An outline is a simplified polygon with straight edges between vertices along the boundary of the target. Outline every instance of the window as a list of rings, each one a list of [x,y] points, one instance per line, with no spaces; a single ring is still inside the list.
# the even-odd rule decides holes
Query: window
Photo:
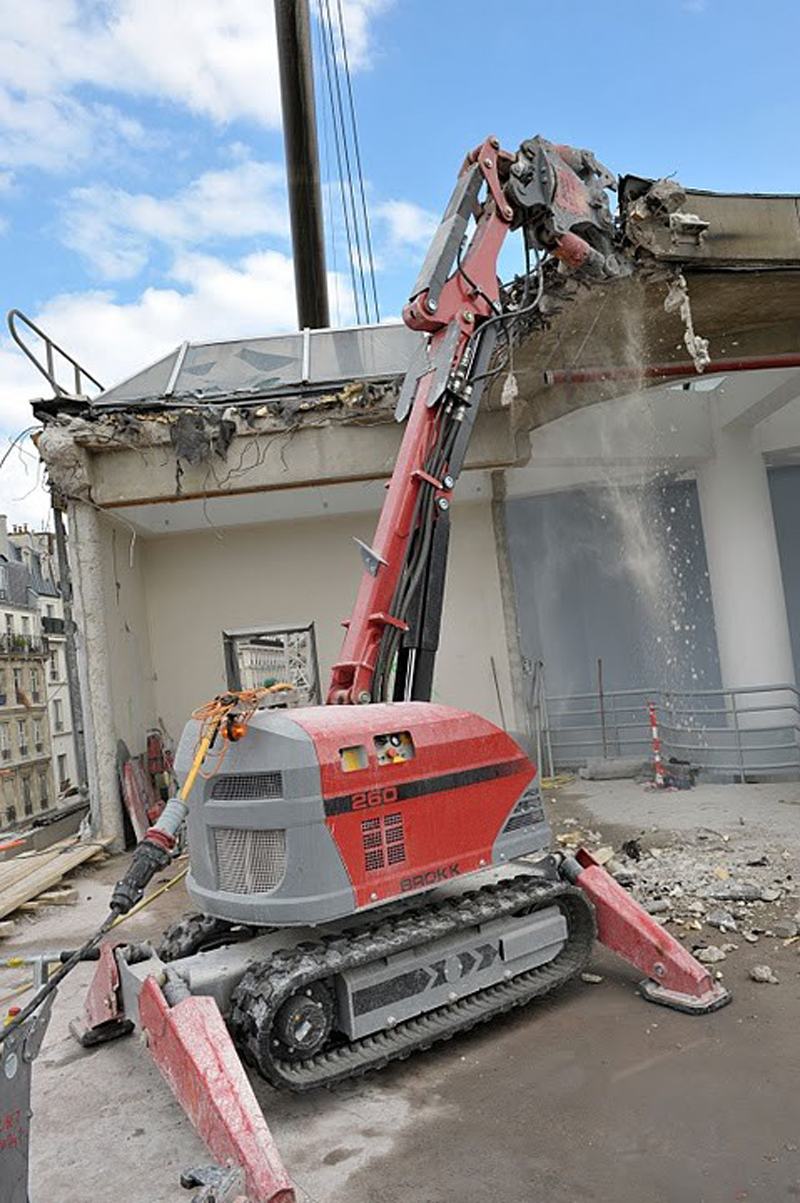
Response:
[[[36,751],[40,753],[44,750],[44,742],[42,721],[39,717],[34,720],[34,741]]]
[[[6,613],[5,615],[6,631],[7,635],[14,635],[14,618],[13,614]]]
[[[7,569],[4,564],[0,564],[0,598],[6,599],[8,595],[8,580]]]
[[[30,683],[33,703],[38,703],[41,699],[39,672],[38,668],[33,665],[30,669]]]
[[[25,719],[17,719],[17,737],[20,755],[24,757],[28,755],[27,738],[27,724]]]
[[[10,728],[9,722],[0,723],[0,759],[7,762],[11,757],[11,751]]]
[[[32,815],[33,811],[30,776],[26,775],[21,778],[24,809],[26,817]]]
[[[15,667],[13,670],[13,675],[15,698],[15,703],[20,705],[20,698],[19,696],[24,687],[23,678],[23,670],[19,667]]]
[[[368,767],[368,759],[366,747],[362,745],[356,745],[340,749],[340,761],[341,767],[344,772],[351,772]]]
[[[16,810],[13,805],[9,805],[6,809],[6,820],[9,825],[12,825],[16,823]]]
[[[65,787],[68,781],[67,772],[67,757],[65,753],[58,756],[57,760],[59,787],[61,790]]]
[[[53,706],[54,728],[56,732],[62,732],[64,728],[63,717],[63,703],[61,699],[54,699]]]
[[[30,635],[30,618],[27,616],[22,616],[22,631],[24,635]]]
[[[46,615],[49,619],[54,617],[54,608],[52,604],[47,604],[46,609]]]
[[[54,650],[51,655],[50,660],[50,681],[55,682],[58,680],[59,674],[58,652]]]
[[[377,760],[380,765],[398,764],[413,759],[415,752],[412,736],[409,731],[396,732],[376,735],[374,739],[375,752]]]
[[[42,810],[46,810],[49,805],[49,790],[48,775],[46,771],[42,771],[39,775],[39,794],[40,806]]]
[[[7,687],[7,676],[5,667],[0,664],[0,706],[4,706],[8,704]]]

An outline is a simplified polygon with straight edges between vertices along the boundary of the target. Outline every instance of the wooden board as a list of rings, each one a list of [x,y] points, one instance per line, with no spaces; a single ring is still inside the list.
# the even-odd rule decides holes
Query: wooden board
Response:
[[[82,844],[75,844],[54,855],[50,851],[27,862],[31,870],[23,877],[0,892],[0,920],[37,896],[59,884],[64,875],[92,858],[105,849],[110,840],[105,840]]]

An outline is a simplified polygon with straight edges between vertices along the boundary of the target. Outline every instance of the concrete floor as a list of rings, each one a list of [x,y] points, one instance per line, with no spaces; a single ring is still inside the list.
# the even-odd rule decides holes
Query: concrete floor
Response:
[[[488,1197],[506,1203],[772,1203],[800,1198],[800,1033],[800,961],[796,946],[763,941],[756,947],[744,944],[725,963],[725,982],[736,994],[732,1006],[709,1018],[691,1018],[645,1004],[635,992],[636,974],[601,950],[595,961],[601,984],[572,983],[555,997],[354,1085],[299,1098],[280,1095],[258,1082],[256,1091],[304,1203],[484,1203]],[[78,1009],[92,969],[84,965],[64,984],[34,1077],[34,1138],[32,1203],[173,1203],[190,1198],[177,1184],[181,1169],[209,1159],[135,1036],[90,1052],[79,1049],[67,1034],[67,1021]],[[701,825],[732,831],[756,827],[768,845],[800,851],[800,787],[702,787],[686,794],[650,794],[634,783],[582,783],[557,795],[553,814],[589,821],[607,837]],[[74,945],[101,917],[120,863],[111,862],[78,878],[83,905],[74,909],[47,909],[19,923],[19,934],[2,944],[2,952]],[[179,887],[128,925],[132,940],[154,935],[187,905]],[[780,977],[780,986],[758,986],[746,976],[749,966],[767,960]],[[6,972],[3,993],[19,975]]]

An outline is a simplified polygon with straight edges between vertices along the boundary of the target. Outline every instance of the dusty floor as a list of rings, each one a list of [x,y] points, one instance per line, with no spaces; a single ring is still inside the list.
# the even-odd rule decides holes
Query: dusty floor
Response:
[[[432,1203],[436,1201],[524,1203],[776,1203],[800,1198],[800,959],[798,945],[762,936],[757,946],[741,943],[721,968],[735,996],[732,1006],[709,1018],[691,1018],[643,1003],[635,991],[636,974],[601,951],[593,967],[604,978],[600,984],[574,983],[552,999],[350,1087],[297,1099],[256,1088],[303,1203]],[[83,965],[64,985],[34,1077],[35,1110],[32,1203],[171,1203],[190,1198],[178,1185],[180,1169],[209,1159],[135,1037],[86,1053],[67,1035],[67,1021],[77,1010],[92,969]],[[662,832],[705,826],[739,840],[744,832],[783,858],[782,872],[795,872],[800,851],[800,787],[704,787],[682,794],[650,794],[634,783],[579,783],[558,795],[552,810],[558,831],[565,816],[591,826],[610,844],[636,833],[664,843]],[[74,945],[101,916],[119,865],[113,862],[78,877],[83,904],[76,908],[47,909],[18,924],[18,934],[2,944],[2,953]],[[128,925],[133,940],[153,935],[186,905],[180,887]],[[758,985],[747,978],[750,966],[768,961],[781,984]],[[800,904],[794,893],[783,899],[783,913],[794,913]],[[6,971],[0,994],[20,975]]]

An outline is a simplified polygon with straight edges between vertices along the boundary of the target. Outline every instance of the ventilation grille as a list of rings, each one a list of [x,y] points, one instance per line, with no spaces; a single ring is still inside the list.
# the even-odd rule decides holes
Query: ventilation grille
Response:
[[[259,773],[222,775],[214,779],[211,792],[211,798],[219,800],[242,801],[281,798],[283,794],[282,774],[278,772],[261,772]]]
[[[503,834],[508,834],[518,830],[528,828],[544,821],[544,813],[542,801],[538,792],[532,788],[525,791],[516,804],[503,829]]]
[[[286,869],[286,843],[284,830],[256,830],[225,828],[213,828],[218,889],[237,894],[265,893],[275,889],[282,882]]]
[[[375,817],[363,820],[361,824],[363,845],[365,860],[365,869],[369,872],[377,871],[406,862],[406,852],[402,813],[395,813],[381,817]]]

